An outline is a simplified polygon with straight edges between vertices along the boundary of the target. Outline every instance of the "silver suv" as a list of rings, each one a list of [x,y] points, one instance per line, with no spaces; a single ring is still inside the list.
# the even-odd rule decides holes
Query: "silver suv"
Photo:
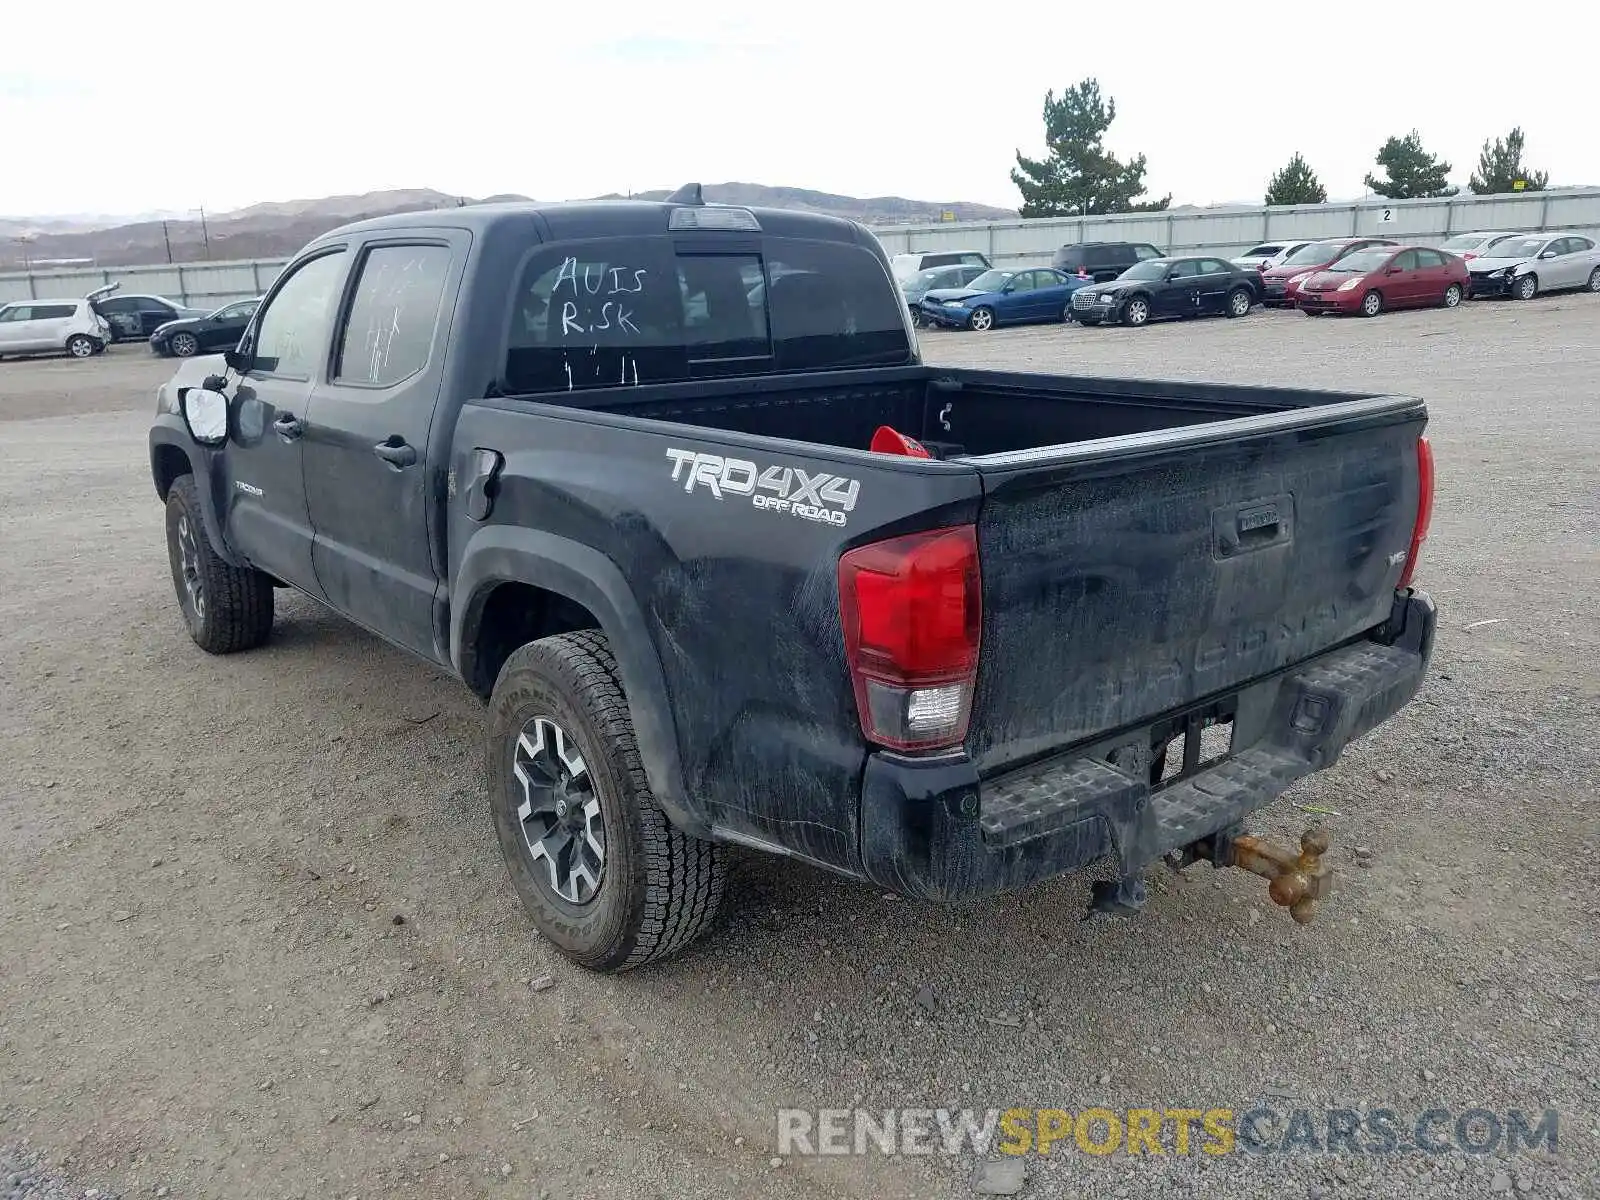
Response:
[[[35,299],[12,301],[0,308],[0,356],[41,353],[64,352],[75,358],[88,358],[103,351],[114,339],[110,326],[95,309],[90,299]]]

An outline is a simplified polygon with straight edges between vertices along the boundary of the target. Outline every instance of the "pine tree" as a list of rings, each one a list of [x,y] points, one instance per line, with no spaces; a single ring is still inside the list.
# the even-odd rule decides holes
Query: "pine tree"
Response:
[[[1547,188],[1549,176],[1547,172],[1529,170],[1523,165],[1524,137],[1521,128],[1513,129],[1504,141],[1497,138],[1485,141],[1476,172],[1469,179],[1469,189],[1476,194],[1508,193],[1516,190],[1539,191]],[[1520,189],[1515,186],[1518,180],[1524,181]]]
[[[1283,168],[1273,175],[1269,182],[1264,201],[1268,205],[1318,204],[1327,202],[1327,193],[1321,182],[1298,151]]]
[[[1048,156],[1034,160],[1016,152],[1017,167],[1009,174],[1024,198],[1020,211],[1024,218],[1162,210],[1170,206],[1171,194],[1157,201],[1135,202],[1145,191],[1146,157],[1142,154],[1124,164],[1104,148],[1103,137],[1116,115],[1115,99],[1102,98],[1097,80],[1091,77],[1066,90],[1058,100],[1052,90],[1046,94],[1043,111]]]
[[[1414,129],[1403,138],[1389,137],[1378,153],[1375,161],[1388,172],[1385,179],[1368,174],[1365,179],[1366,186],[1378,195],[1393,199],[1448,197],[1460,190],[1447,184],[1451,165],[1426,152],[1422,144],[1419,132]]]

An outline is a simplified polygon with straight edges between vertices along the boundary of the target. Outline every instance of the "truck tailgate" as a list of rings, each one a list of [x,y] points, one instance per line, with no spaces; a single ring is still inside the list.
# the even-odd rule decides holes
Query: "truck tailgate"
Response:
[[[986,487],[977,527],[983,591],[982,643],[968,748],[984,777],[1089,739],[1213,699],[1359,635],[1388,617],[1413,533],[1420,491],[1417,443],[1427,418],[1421,401],[1403,397],[1373,397],[1069,445],[973,458]]]

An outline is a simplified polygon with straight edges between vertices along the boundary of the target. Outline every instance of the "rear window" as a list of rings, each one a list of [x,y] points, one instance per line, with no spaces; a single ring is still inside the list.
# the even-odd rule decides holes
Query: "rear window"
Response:
[[[910,357],[902,304],[874,254],[856,245],[804,240],[741,241],[737,251],[676,248],[669,238],[615,238],[540,247],[522,269],[512,320],[502,389],[511,394],[664,383],[729,375],[777,373],[908,362]]]

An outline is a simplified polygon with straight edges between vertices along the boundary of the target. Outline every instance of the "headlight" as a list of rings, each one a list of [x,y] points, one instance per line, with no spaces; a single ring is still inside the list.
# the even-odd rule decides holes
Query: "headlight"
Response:
[[[967,303],[967,298],[961,298],[948,298],[942,302],[948,306],[963,306]]]
[[[1301,283],[1310,276],[1310,272],[1293,275],[1288,281],[1289,284],[1296,285]]]
[[[1497,274],[1508,278],[1513,275],[1516,269],[1515,264],[1501,269]]]
[[[1349,291],[1354,289],[1364,282],[1364,276],[1356,276],[1341,284],[1337,290],[1342,292]]]

